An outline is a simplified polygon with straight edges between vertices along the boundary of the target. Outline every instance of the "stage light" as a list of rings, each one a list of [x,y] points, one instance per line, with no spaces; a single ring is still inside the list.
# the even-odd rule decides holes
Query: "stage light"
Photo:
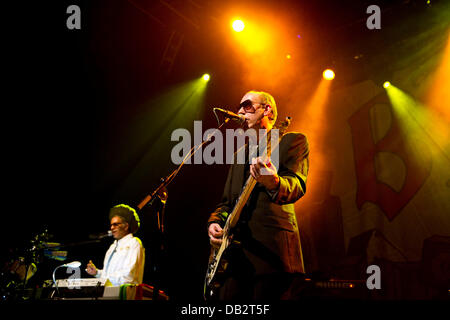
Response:
[[[387,88],[391,85],[390,82],[386,81],[385,83],[384,81],[383,87],[386,88]]]
[[[440,113],[436,113],[436,111],[401,89],[395,86],[395,84],[390,84],[386,91],[386,93],[392,105],[392,115],[397,123],[401,133],[403,143],[408,146],[408,152],[417,163],[417,166],[425,170],[431,170],[431,162],[442,154],[443,150],[448,150],[448,138],[450,135],[450,131],[447,120]],[[438,165],[432,170],[440,170]],[[428,139],[422,140],[424,136]],[[441,170],[446,165],[442,165]]]
[[[210,80],[210,75],[208,74],[204,74],[202,77],[202,79],[206,82]]]
[[[335,75],[335,73],[330,69],[326,69],[323,73],[323,78],[326,80],[330,80],[334,79]]]
[[[286,57],[287,59],[291,59],[291,55],[289,54],[287,54]]]
[[[244,30],[245,26],[244,22],[241,20],[235,20],[234,22],[233,20],[232,26],[233,30],[237,32],[240,32]]]

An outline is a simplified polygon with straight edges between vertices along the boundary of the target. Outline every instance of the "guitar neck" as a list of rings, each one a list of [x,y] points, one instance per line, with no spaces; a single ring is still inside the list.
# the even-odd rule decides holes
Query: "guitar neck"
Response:
[[[250,174],[249,176],[246,183],[244,188],[228,220],[227,221],[228,228],[234,228],[238,221],[243,208],[247,202],[257,182]]]

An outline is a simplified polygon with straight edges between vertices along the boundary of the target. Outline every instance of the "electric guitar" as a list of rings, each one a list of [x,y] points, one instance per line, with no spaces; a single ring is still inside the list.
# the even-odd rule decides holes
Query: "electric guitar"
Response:
[[[232,211],[228,216],[223,231],[222,242],[219,248],[211,247],[211,252],[210,256],[204,284],[204,299],[207,300],[212,297],[220,286],[220,281],[217,280],[218,274],[222,274],[225,272],[227,265],[227,261],[223,257],[232,242],[233,229],[239,220],[241,213],[251,194],[257,182],[251,174],[250,174],[240,194]],[[277,146],[287,128],[290,124],[291,118],[287,117],[277,128],[279,131],[279,140],[274,141],[275,145],[270,145],[271,138],[267,143],[267,154],[270,158],[271,149],[275,149]],[[266,139],[267,135],[262,138]]]

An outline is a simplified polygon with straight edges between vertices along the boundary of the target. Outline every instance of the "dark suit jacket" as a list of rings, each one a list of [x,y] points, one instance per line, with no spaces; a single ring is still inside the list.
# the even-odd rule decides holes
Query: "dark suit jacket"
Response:
[[[258,275],[275,272],[304,272],[304,267],[297,221],[294,209],[294,203],[303,196],[306,190],[306,182],[309,164],[309,148],[306,136],[300,133],[289,132],[283,136],[279,145],[279,165],[278,174],[280,178],[280,188],[274,192],[270,192],[262,185],[257,183],[242,213],[236,228],[236,240],[239,240],[245,256],[251,264],[253,273]],[[216,222],[223,226],[226,220],[226,214],[231,212],[237,199],[248,176],[248,165],[238,164],[232,164],[229,170],[222,199],[208,220],[208,224]]]

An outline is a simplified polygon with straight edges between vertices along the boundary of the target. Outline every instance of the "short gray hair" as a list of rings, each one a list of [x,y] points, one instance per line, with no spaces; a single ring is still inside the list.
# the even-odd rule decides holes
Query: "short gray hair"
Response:
[[[247,93],[259,94],[258,95],[263,98],[263,104],[266,105],[270,105],[272,109],[272,117],[269,117],[269,119],[273,122],[271,123],[275,123],[277,118],[277,108],[276,103],[274,97],[270,94],[266,92],[262,91],[258,91],[252,90]]]

